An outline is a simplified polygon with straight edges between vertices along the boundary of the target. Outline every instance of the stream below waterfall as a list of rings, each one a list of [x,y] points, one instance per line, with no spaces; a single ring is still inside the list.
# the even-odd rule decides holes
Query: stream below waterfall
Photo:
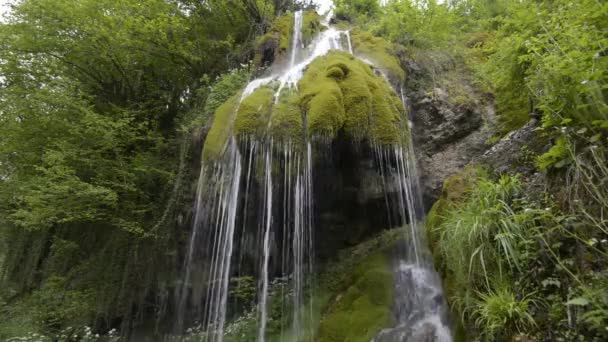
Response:
[[[307,139],[304,145],[267,135],[265,139],[231,136],[226,145],[221,159],[211,163],[203,163],[198,182],[193,224],[183,267],[183,279],[177,292],[175,330],[178,334],[190,327],[198,325],[204,331],[205,341],[223,341],[231,326],[245,316],[252,317],[257,323],[257,342],[269,340],[271,315],[280,310],[280,341],[313,340],[316,316],[315,311],[316,234],[320,230],[316,198],[323,191],[316,182],[316,160],[334,152],[320,143]],[[447,306],[443,297],[440,279],[433,269],[431,256],[426,246],[420,190],[411,136],[408,131],[405,146],[387,146],[370,142],[375,172],[381,184],[386,215],[392,227],[406,226],[402,241],[392,261],[394,284],[393,327],[384,327],[373,340],[377,342],[408,341],[452,341]],[[262,87],[275,84],[274,103],[278,102],[283,92],[296,88],[305,71],[314,60],[335,50],[347,52],[374,66],[367,56],[358,56],[348,30],[335,29],[328,23],[332,13],[327,13],[323,22],[327,27],[306,47],[302,41],[303,11],[294,12],[293,36],[287,69],[274,70],[267,76],[250,81],[240,96],[240,103]],[[240,299],[245,295],[234,289],[234,283],[249,284],[255,291],[255,305],[249,308]],[[274,307],[278,301],[270,298],[281,298],[278,308]]]

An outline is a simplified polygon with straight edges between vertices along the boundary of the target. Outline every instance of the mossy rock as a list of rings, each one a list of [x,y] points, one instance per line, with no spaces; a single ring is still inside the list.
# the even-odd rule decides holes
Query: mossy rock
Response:
[[[234,108],[238,99],[233,98],[219,110],[208,139],[205,157],[221,154],[231,128],[235,136],[254,136],[259,138],[269,135],[281,140],[302,141],[307,137],[328,141],[334,139],[340,131],[356,142],[365,141],[385,145],[396,145],[405,143],[404,137],[408,134],[407,113],[399,97],[384,78],[376,75],[371,66],[347,53],[339,51],[333,51],[314,60],[306,70],[296,89],[286,89],[281,92],[278,103],[274,103],[275,90],[269,86],[260,87],[243,100],[238,108],[233,125],[227,112]]]
[[[266,51],[271,50],[273,54],[273,62],[278,56],[286,54],[289,51],[293,34],[294,18],[293,13],[288,13],[275,19],[268,32],[259,38],[256,43],[256,54],[254,58],[254,63],[259,66],[264,62],[263,60],[266,56]]]
[[[275,138],[285,141],[290,140],[299,142],[303,140],[304,134],[302,112],[299,105],[299,97],[295,92],[287,91],[283,91],[280,100],[272,109],[271,122],[271,135]]]
[[[274,99],[274,91],[268,87],[260,87],[242,101],[238,109],[236,118],[234,124],[234,135],[261,136],[265,134],[269,121]]]
[[[237,109],[239,99],[239,95],[235,95],[219,107],[215,112],[212,125],[205,141],[203,148],[203,160],[214,160],[219,158],[223,153],[231,134],[236,109]]]
[[[371,33],[356,28],[351,31],[351,39],[354,52],[369,59],[376,66],[387,74],[392,81],[404,82],[405,78],[405,72],[401,67],[399,61],[395,56],[394,47],[392,43],[382,38],[373,36]]]
[[[342,293],[337,295],[321,320],[316,341],[321,342],[368,342],[382,329],[391,325],[392,315],[391,310],[393,302],[394,283],[393,274],[388,258],[384,253],[379,252],[367,258],[359,264],[353,272],[350,282]]]
[[[375,74],[370,66],[347,53],[336,51],[316,59],[308,68],[298,85],[300,90],[301,106],[307,114],[307,126],[308,134],[313,137],[321,136],[332,140],[342,128],[353,140],[359,141],[364,139],[383,144],[401,144],[406,113],[399,98],[385,80]]]
[[[306,46],[310,44],[317,33],[323,30],[323,26],[321,23],[321,17],[316,11],[312,10],[307,10],[309,11],[304,12],[303,16],[302,29],[302,40],[304,45]]]

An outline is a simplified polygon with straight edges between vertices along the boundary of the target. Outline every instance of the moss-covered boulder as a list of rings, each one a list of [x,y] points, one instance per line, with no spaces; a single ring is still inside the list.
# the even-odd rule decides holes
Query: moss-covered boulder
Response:
[[[237,135],[261,136],[265,133],[267,129],[274,100],[274,91],[268,87],[260,87],[242,101],[238,109],[236,118],[234,124],[234,134]]]
[[[330,283],[326,288],[335,291],[326,306],[319,325],[316,341],[321,342],[368,342],[377,335],[379,331],[393,324],[392,309],[394,298],[394,282],[389,250],[402,230],[388,231],[375,239],[363,243],[355,247],[335,266],[335,272],[330,272],[322,277],[332,276]]]
[[[303,16],[302,31],[302,42],[305,46],[309,45],[312,41],[314,37],[318,32],[322,31],[324,26],[321,23],[321,17],[316,11],[310,10],[305,12]]]
[[[304,132],[302,112],[299,103],[299,97],[295,91],[287,91],[282,93],[278,103],[273,106],[271,118],[270,133],[273,137],[281,140],[302,141],[304,138]]]
[[[334,138],[339,130],[344,130],[346,134],[355,140],[367,139],[380,144],[401,144],[404,126],[405,110],[399,98],[385,80],[375,74],[371,67],[348,53],[336,51],[322,57],[317,58],[308,68],[304,76],[298,85],[300,92],[302,108],[306,111],[308,134],[313,137],[318,136]]]
[[[356,28],[351,31],[351,38],[354,52],[358,55],[363,56],[384,72],[393,82],[403,82],[405,79],[405,73],[400,64],[398,58],[395,57],[395,48],[393,44],[383,38],[377,37],[368,32]]]
[[[213,118],[213,122],[206,139],[203,149],[203,159],[206,160],[218,159],[222,154],[232,133],[232,128],[239,99],[239,95],[234,95],[216,110]]]
[[[307,138],[329,141],[337,137],[339,132],[350,139],[357,142],[365,141],[385,145],[403,144],[408,129],[406,111],[399,97],[384,78],[376,74],[374,68],[346,52],[334,51],[314,60],[306,69],[303,76],[295,88],[286,88],[275,98],[277,83],[270,83],[257,89],[239,104],[237,98],[232,98],[218,110],[205,146],[205,157],[211,157],[222,152],[227,138],[231,133],[236,136],[250,136],[261,138],[268,136],[285,141],[302,142]]]

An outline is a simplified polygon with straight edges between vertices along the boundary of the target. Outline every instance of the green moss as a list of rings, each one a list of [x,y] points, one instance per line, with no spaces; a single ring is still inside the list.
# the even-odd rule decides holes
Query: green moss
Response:
[[[282,51],[285,51],[289,49],[291,45],[291,38],[293,34],[293,30],[294,22],[293,14],[290,13],[283,16],[277,18],[274,23],[271,30],[279,34],[279,46]]]
[[[271,123],[271,133],[273,137],[285,140],[296,140],[300,141],[304,136],[302,114],[299,104],[299,98],[297,94],[291,92],[281,96],[279,103],[274,106],[272,110]]]
[[[370,59],[380,69],[388,73],[389,77],[393,78],[401,82],[405,81],[405,73],[401,67],[399,61],[394,55],[394,48],[392,44],[386,40],[376,37],[369,33],[356,28],[351,31],[351,39],[355,53],[362,55]]]
[[[305,46],[306,45],[310,44],[315,35],[322,30],[323,26],[321,23],[321,17],[315,10],[310,10],[305,12],[303,16],[302,31],[302,40]]]
[[[299,139],[306,136],[332,140],[342,130],[351,140],[358,141],[366,140],[376,143],[390,145],[403,143],[403,137],[407,134],[406,111],[400,99],[385,79],[376,75],[369,65],[344,52],[334,51],[313,61],[308,67],[298,85],[297,90],[287,89],[281,92],[280,102],[274,105],[274,90],[269,87],[261,87],[243,101],[237,112],[233,131],[234,135],[250,135],[263,136],[266,132],[279,139]],[[228,115],[236,104],[237,99],[233,99],[230,105],[226,104],[219,110],[208,139],[205,157],[220,154],[232,127],[232,116]]]
[[[203,149],[203,160],[210,160],[219,158],[222,154],[230,136],[234,119],[234,115],[238,104],[239,96],[235,95],[219,107],[215,112],[213,120],[213,123],[205,141]]]
[[[342,129],[354,140],[370,139],[375,142],[385,144],[402,143],[402,133],[405,114],[405,110],[399,98],[384,79],[375,75],[370,66],[344,52],[333,52],[325,56],[320,57],[311,64],[299,84],[301,91],[301,104],[308,116],[308,131],[310,136],[324,136],[330,138],[335,137],[338,131]]]
[[[239,107],[234,124],[234,135],[256,135],[260,136],[264,134],[267,129],[273,103],[274,91],[267,87],[261,87],[243,100]]]
[[[292,36],[293,34],[294,18],[292,12],[275,19],[268,32],[262,36],[257,40],[256,49],[257,51],[254,62],[258,65],[261,60],[264,48],[270,46],[274,46],[278,48],[278,51],[274,51],[276,55],[285,53],[290,49]]]
[[[353,274],[352,282],[342,293],[337,296],[321,321],[317,338],[318,342],[335,342],[342,341],[347,342],[369,341],[383,328],[391,324],[391,310],[393,299],[393,276],[388,258],[382,253],[376,253],[358,264]]]
[[[326,67],[328,60],[332,57],[328,56],[318,58],[311,64],[298,85],[300,90],[300,104],[307,115],[307,127],[309,136],[320,136],[332,138],[336,136],[338,131],[344,124],[345,116],[342,91],[335,79],[326,76]]]

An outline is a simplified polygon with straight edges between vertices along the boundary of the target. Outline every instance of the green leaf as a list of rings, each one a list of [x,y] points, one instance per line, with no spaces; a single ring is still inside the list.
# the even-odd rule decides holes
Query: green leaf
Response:
[[[595,143],[599,141],[600,141],[600,140],[602,136],[602,135],[603,134],[599,133],[595,135],[590,138],[590,142]]]
[[[589,300],[583,297],[579,297],[569,300],[566,304],[566,305],[583,306],[587,305],[590,303]]]

